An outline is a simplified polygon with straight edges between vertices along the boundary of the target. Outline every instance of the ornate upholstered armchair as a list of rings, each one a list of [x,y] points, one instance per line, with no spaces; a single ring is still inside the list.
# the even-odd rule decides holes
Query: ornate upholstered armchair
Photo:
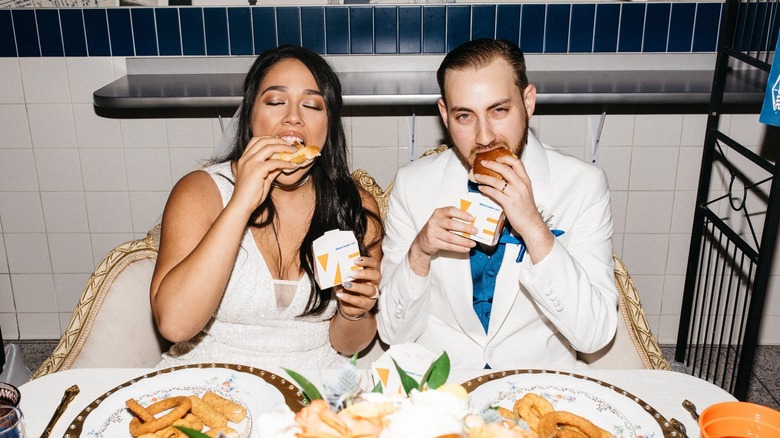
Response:
[[[150,230],[146,237],[121,244],[109,252],[97,266],[88,281],[68,326],[53,352],[32,375],[31,379],[54,372],[71,368],[104,367],[153,367],[161,360],[160,356],[170,345],[158,334],[151,310],[149,298],[149,288],[157,254],[159,231],[159,225]]]

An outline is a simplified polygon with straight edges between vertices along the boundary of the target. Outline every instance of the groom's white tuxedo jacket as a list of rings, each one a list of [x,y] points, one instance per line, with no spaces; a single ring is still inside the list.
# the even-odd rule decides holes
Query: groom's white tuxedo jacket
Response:
[[[379,300],[378,329],[381,339],[390,344],[417,342],[437,353],[447,351],[454,368],[483,368],[486,364],[495,369],[506,369],[539,367],[563,369],[583,366],[576,358],[576,351],[593,352],[609,343],[616,331],[618,294],[615,287],[611,240],[613,227],[607,178],[602,170],[543,145],[529,132],[528,143],[521,157],[531,180],[536,204],[551,227],[565,232],[556,239],[553,250],[535,266],[527,254],[520,263],[515,262],[521,246],[508,243],[497,279],[487,334],[473,308],[473,291],[469,255],[442,251],[433,257],[429,274],[422,278],[411,271],[407,258],[410,245],[436,208],[459,205],[459,198],[467,193],[468,170],[452,149],[413,162],[398,170],[389,201],[383,250],[381,296]]]

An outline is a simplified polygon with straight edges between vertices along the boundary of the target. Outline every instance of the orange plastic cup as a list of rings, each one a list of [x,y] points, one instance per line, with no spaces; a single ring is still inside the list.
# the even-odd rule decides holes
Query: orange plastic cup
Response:
[[[780,438],[780,412],[761,405],[745,402],[724,402],[712,405],[703,410],[699,418],[698,422],[702,438]]]

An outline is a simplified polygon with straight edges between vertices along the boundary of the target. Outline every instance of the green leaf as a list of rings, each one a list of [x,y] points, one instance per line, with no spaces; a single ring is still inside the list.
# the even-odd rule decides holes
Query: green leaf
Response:
[[[380,382],[382,381],[378,382],[371,392],[376,393],[382,394],[383,392],[382,383]]]
[[[309,403],[314,400],[323,400],[322,396],[318,389],[307,379],[299,374],[291,370],[282,367],[291,377],[302,389],[303,394]]]
[[[442,355],[433,362],[425,373],[419,385],[423,388],[426,384],[431,389],[435,389],[446,383],[450,370],[450,361],[446,351]]]
[[[402,385],[407,396],[408,396],[411,390],[415,389],[420,390],[420,385],[399,366],[395,360],[391,358],[399,374],[401,381]]]
[[[173,426],[177,429],[181,431],[185,434],[190,438],[209,438],[207,435],[201,432],[194,429],[189,428],[180,426]]]
[[[357,365],[358,356],[358,352],[355,352],[351,359],[351,364],[356,367]]]

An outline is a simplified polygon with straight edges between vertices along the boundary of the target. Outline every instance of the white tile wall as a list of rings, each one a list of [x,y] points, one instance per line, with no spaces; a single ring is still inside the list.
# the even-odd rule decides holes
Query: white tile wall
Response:
[[[114,119],[95,115],[91,92],[127,72],[123,58],[0,59],[0,159],[0,328],[7,339],[54,339],[60,336],[94,266],[116,245],[144,235],[159,220],[171,187],[180,177],[213,156],[222,134],[219,119]],[[611,187],[614,223],[613,251],[623,258],[636,282],[653,329],[662,343],[675,343],[706,115],[607,115],[600,139],[599,165],[607,173]],[[413,109],[382,117],[352,115],[343,119],[353,167],[367,169],[384,188],[392,181],[397,167],[446,141],[446,135],[438,115],[411,116]],[[588,157],[592,115],[533,117],[529,126],[543,141],[582,158]],[[761,343],[780,344],[780,256],[776,257],[761,333]],[[723,116],[722,125],[738,139],[759,151],[766,133],[754,115]]]

